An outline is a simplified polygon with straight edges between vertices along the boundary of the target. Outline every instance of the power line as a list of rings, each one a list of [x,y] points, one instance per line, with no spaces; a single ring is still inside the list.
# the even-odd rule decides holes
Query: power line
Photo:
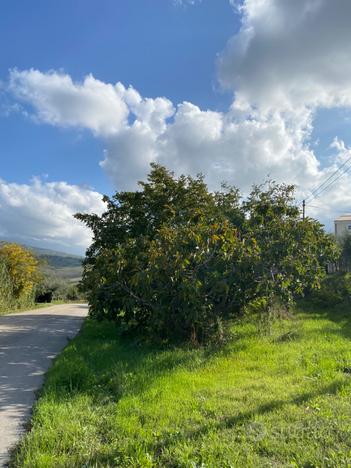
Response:
[[[314,189],[311,193],[306,199],[302,200],[302,218],[305,219],[306,205],[306,201],[311,207],[310,202],[318,198],[324,192],[336,182],[344,175],[351,170],[351,164],[347,167],[347,163],[351,161],[351,155],[347,160],[336,169],[324,182]]]
[[[314,189],[311,193],[305,200],[306,201],[308,201],[310,199],[312,200],[318,196],[319,195],[314,196],[319,190],[323,188],[323,186],[337,174],[350,160],[351,162],[351,155],[347,160],[332,173],[324,182]]]
[[[343,171],[340,175],[325,187],[317,196],[318,196],[326,190],[334,183],[346,174],[351,170],[351,165]]]
[[[317,198],[331,186],[336,182],[343,176],[348,172],[351,170],[351,165],[350,165],[338,175],[339,176],[333,179],[325,186],[311,198],[309,197],[310,198],[309,201],[312,201]]]
[[[323,207],[320,206],[312,205],[309,203],[308,205],[309,207],[319,209]]]

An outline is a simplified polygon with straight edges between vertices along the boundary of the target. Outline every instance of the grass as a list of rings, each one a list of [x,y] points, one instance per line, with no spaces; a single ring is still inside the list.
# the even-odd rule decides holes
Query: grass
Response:
[[[11,310],[1,310],[0,312],[0,316],[5,315],[13,314],[14,313],[18,313],[26,311],[33,310],[50,307],[52,306],[64,304],[69,303],[69,301],[57,300],[58,301],[53,301],[50,303],[35,303],[24,305],[21,307],[15,308]]]
[[[62,353],[48,373],[44,389],[35,408],[30,432],[25,436],[13,457],[12,466],[21,467],[232,467],[351,467],[351,317],[349,307],[340,307],[332,311],[299,311],[294,319],[275,324],[270,336],[262,336],[251,323],[236,324],[234,340],[221,350],[197,349],[174,349],[162,350],[143,345],[136,341],[118,338],[115,328],[107,323],[86,322],[81,333]]]

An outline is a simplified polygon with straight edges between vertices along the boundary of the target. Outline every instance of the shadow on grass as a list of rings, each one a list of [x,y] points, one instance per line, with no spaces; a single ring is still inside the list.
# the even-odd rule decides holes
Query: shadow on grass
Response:
[[[148,389],[156,379],[178,370],[197,371],[215,359],[228,355],[233,352],[245,349],[245,340],[240,337],[220,348],[216,347],[207,348],[171,347],[157,347],[143,343],[138,340],[119,336],[115,326],[108,322],[97,322],[88,319],[84,325],[82,332],[71,345],[67,347],[48,374],[44,392],[58,401],[66,400],[77,394],[87,394],[100,402],[118,401],[122,396],[139,394]]]
[[[306,404],[311,399],[324,395],[334,395],[345,385],[345,380],[340,379],[320,389],[314,391],[302,393],[294,398],[283,400],[273,400],[258,406],[254,409],[231,416],[224,417],[218,422],[212,422],[206,425],[200,427],[195,430],[185,431],[176,435],[172,434],[172,437],[165,437],[162,442],[155,447],[156,452],[160,453],[169,448],[175,444],[181,444],[189,441],[194,442],[211,432],[222,431],[240,426],[258,416],[262,416],[284,408],[285,406]]]
[[[256,332],[248,327],[223,349],[215,349],[163,348],[145,345],[136,340],[119,337],[113,324],[104,322],[98,323],[88,319],[85,324],[81,333],[65,350],[55,362],[48,375],[42,395],[55,402],[69,402],[77,396],[90,396],[93,404],[102,405],[117,401],[122,397],[141,394],[153,385],[154,381],[165,375],[183,369],[195,372],[208,365],[212,360],[250,345],[250,339]],[[289,405],[302,405],[319,396],[336,393],[345,383],[345,379],[340,378],[332,383],[287,399],[275,399],[259,405],[255,408],[219,418],[208,419],[200,426],[190,429],[185,427],[182,431],[162,434],[162,440],[155,440],[149,448],[161,457],[163,452],[175,445],[189,442],[194,442],[213,431],[224,431],[244,424],[257,416],[270,414],[283,409]],[[176,374],[173,381],[177,381]]]
[[[335,334],[346,338],[351,339],[351,304],[346,302],[338,304],[332,307],[324,307],[316,304],[312,301],[306,299],[298,302],[298,310],[304,314],[308,318],[319,320],[327,320],[337,324],[338,328],[327,327],[323,330],[329,334]]]
[[[71,399],[72,395],[85,394],[93,398],[99,404],[119,401],[122,396],[137,395],[146,391],[159,378],[182,369],[195,372],[208,365],[215,359],[224,357],[243,350],[250,346],[251,336],[257,336],[257,330],[248,324],[244,325],[228,344],[222,347],[205,348],[171,347],[165,348],[148,345],[137,339],[119,336],[115,324],[108,322],[98,322],[88,319],[85,324],[82,332],[72,344],[66,348],[49,373],[44,392],[59,401]],[[302,301],[299,305],[299,311],[308,317],[315,319],[326,319],[339,324],[335,329],[327,324],[325,329],[305,330],[301,334],[318,333],[326,333],[351,338],[351,316],[349,308],[344,306],[332,310],[324,309],[318,309],[307,301]],[[290,331],[279,337],[276,342],[294,341],[300,338],[299,332],[294,337]],[[280,405],[279,401],[273,404]]]
[[[203,348],[172,347],[164,348],[145,344],[135,339],[118,336],[116,327],[108,322],[96,322],[92,320],[87,320],[81,334],[72,344],[66,348],[49,373],[44,392],[57,401],[69,400],[73,396],[86,394],[91,397],[99,404],[115,402],[128,395],[137,395],[146,391],[152,386],[153,382],[161,377],[182,369],[196,372],[214,361],[243,350],[250,346],[250,337],[257,335],[257,331],[253,328],[248,327],[241,331],[233,340],[223,347]],[[314,318],[326,318],[337,321],[340,329],[327,328],[328,334],[340,334],[351,339],[351,320],[345,310],[339,310],[332,319],[329,311],[307,313]],[[283,403],[275,401],[272,405],[278,406]],[[279,336],[278,342],[283,341]]]

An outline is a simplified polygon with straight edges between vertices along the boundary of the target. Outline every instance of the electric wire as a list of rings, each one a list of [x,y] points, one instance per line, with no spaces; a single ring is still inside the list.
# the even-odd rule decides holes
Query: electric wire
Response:
[[[338,167],[325,181],[313,190],[309,196],[305,199],[300,201],[298,204],[299,206],[302,202],[305,207],[307,202],[311,207],[310,202],[316,199],[330,187],[336,182],[344,175],[351,170],[351,163],[349,166],[345,166],[351,161],[351,156]],[[304,207],[303,209],[303,217],[304,215]]]
[[[321,186],[319,191],[311,198],[310,196],[306,201],[310,202],[317,198],[321,196],[322,192],[323,193],[336,182],[347,173],[351,170],[351,165],[350,165],[342,171],[337,177],[331,180],[330,181],[327,185],[322,188],[322,186]]]
[[[351,155],[347,160],[336,169],[324,182],[314,189],[311,193],[305,200],[307,202],[308,200],[311,201],[319,196],[318,192],[322,189],[324,185],[328,183],[335,175],[337,175],[340,170],[344,167],[345,167],[348,162],[351,161]],[[334,181],[330,183],[334,183],[337,179],[338,181],[338,178]],[[351,166],[347,169],[347,171],[349,170]],[[325,190],[323,190],[319,193],[321,193]],[[344,174],[345,172],[341,173]],[[330,185],[329,183],[328,186]]]

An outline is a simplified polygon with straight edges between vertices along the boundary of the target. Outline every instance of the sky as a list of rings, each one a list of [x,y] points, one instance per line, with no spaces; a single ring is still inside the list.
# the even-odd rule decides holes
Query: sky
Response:
[[[102,194],[112,195],[116,190],[133,190],[148,173],[150,162],[156,161],[180,174],[204,174],[210,189],[217,189],[224,181],[239,187],[245,197],[253,184],[263,182],[267,177],[296,185],[297,201],[307,198],[307,214],[317,218],[331,231],[334,217],[351,211],[350,173],[346,173],[317,197],[314,191],[341,166],[346,170],[349,166],[351,138],[351,30],[349,26],[351,7],[349,0],[169,0],[37,0],[33,2],[2,0],[0,7],[0,237],[38,246],[82,254],[91,240],[90,232],[72,217],[76,211],[101,213],[104,209]]]

